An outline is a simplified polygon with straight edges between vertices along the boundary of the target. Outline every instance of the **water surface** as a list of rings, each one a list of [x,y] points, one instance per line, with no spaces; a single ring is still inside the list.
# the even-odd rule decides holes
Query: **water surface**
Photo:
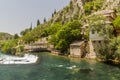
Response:
[[[36,53],[40,58],[38,63],[37,64],[33,64],[21,65],[20,64],[16,65],[6,65],[0,64],[0,80],[120,80],[120,70],[119,68],[108,65],[98,62],[92,60],[88,60],[72,59],[64,57],[63,57],[52,55],[49,53],[44,52],[42,53]]]

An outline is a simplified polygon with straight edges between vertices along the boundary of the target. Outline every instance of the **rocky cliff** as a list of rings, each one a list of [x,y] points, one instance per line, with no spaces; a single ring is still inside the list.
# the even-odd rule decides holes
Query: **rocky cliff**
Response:
[[[93,1],[91,0],[70,0],[70,1],[69,5],[64,8],[63,9],[59,11],[55,14],[54,15],[51,20],[53,23],[57,22],[61,22],[63,24],[69,21],[76,20],[82,19],[81,18],[81,17],[84,13],[84,6],[86,2]]]
[[[103,8],[110,9],[115,9],[120,7],[120,0],[105,0],[105,5],[104,3]]]

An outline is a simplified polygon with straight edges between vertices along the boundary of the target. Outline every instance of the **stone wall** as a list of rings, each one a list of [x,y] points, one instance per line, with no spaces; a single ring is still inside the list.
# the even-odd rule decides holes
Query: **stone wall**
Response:
[[[76,47],[71,47],[70,50],[70,56],[73,57],[81,57],[81,52],[82,52],[79,45],[78,47],[74,46]]]
[[[104,4],[103,9],[105,8],[110,9],[114,9],[120,7],[120,0],[106,0]]]
[[[80,42],[75,42],[70,45],[70,56],[73,57],[80,57],[80,59],[83,53],[84,47],[84,41],[78,41]]]
[[[104,40],[104,36],[99,35],[97,31],[90,31],[89,36],[90,40],[94,41],[97,40]]]

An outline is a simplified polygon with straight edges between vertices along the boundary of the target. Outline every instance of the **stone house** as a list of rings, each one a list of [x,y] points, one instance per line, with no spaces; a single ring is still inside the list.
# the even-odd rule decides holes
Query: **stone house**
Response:
[[[85,57],[86,53],[87,53],[86,49],[86,45],[84,41],[75,41],[77,42],[72,42],[74,43],[70,44],[70,55],[71,57],[75,57],[80,58]]]
[[[102,11],[95,12],[94,15],[103,15],[105,18],[105,23],[111,25],[112,25],[113,20],[116,18],[116,12],[113,10],[100,10]],[[98,31],[90,31],[90,38],[89,36],[90,40],[94,41],[95,40],[104,40],[104,36],[100,36],[98,33]],[[104,26],[103,25],[103,27],[104,27]]]
[[[94,30],[91,30],[89,33],[89,40],[90,48],[89,46],[90,50],[90,54],[94,54],[94,56],[96,52],[96,56],[99,51],[101,47],[102,48],[103,48],[107,41],[105,39],[105,35],[100,35],[98,31]],[[107,24],[112,25],[112,21],[116,18],[116,15],[114,10],[104,10],[96,12],[95,11],[94,15],[103,15],[105,18],[105,24]],[[103,27],[104,27],[104,26],[103,25]]]

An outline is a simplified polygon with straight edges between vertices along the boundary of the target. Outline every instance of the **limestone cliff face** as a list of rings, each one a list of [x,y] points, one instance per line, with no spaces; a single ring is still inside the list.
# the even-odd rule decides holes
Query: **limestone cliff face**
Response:
[[[112,9],[119,8],[120,6],[120,0],[103,0],[105,1],[103,5],[103,9]],[[83,10],[83,6],[86,2],[95,1],[93,0],[71,0],[74,4],[75,5],[80,5],[78,6],[82,9],[80,10]],[[100,0],[98,0],[98,1],[99,1]]]
[[[93,1],[91,0],[70,0],[74,2],[72,3],[83,3]]]
[[[71,0],[73,3],[75,10],[78,6],[79,8],[82,12],[84,11],[83,7],[86,2],[89,2],[93,0]]]
[[[73,14],[76,14],[78,10],[82,13],[84,13],[83,4],[84,6],[85,1],[83,0],[72,0],[74,9]]]
[[[81,17],[86,15],[83,14],[85,14],[84,9],[84,7],[85,3],[93,1],[98,1],[99,3],[100,0],[70,0],[70,1],[69,5],[68,5],[61,10],[55,14],[54,15],[51,20],[51,23],[60,22],[64,24],[65,23],[72,20],[77,20],[75,19],[80,20],[81,20]],[[102,3],[102,7],[103,11],[105,9],[115,9],[119,7],[120,7],[120,0],[101,0],[105,2],[104,3],[103,5]]]
[[[104,5],[103,8],[108,9],[112,9],[119,8],[120,6],[120,0],[106,0]]]
[[[84,9],[83,7],[85,3],[85,2],[90,1],[92,0],[70,0],[70,4],[64,8],[56,14],[54,15],[53,19],[53,23],[56,22],[62,21],[60,22],[64,23],[67,22],[71,20],[80,19],[81,15],[85,14],[84,13]]]

